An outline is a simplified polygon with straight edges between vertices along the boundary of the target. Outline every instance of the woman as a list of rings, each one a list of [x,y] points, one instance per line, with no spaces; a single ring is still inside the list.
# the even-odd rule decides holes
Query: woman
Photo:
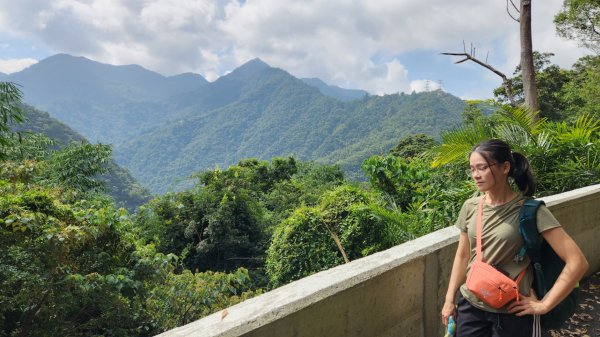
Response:
[[[522,154],[511,151],[509,145],[500,140],[489,140],[475,146],[469,156],[470,167],[468,172],[484,196],[469,199],[463,205],[456,223],[461,232],[444,305],[442,309],[442,322],[447,326],[449,316],[453,315],[457,318],[456,337],[489,336],[508,336],[512,337],[527,336],[535,336],[534,331],[539,332],[539,320],[533,316],[547,313],[565,298],[587,271],[588,263],[578,246],[564,230],[546,207],[542,205],[536,214],[538,230],[565,263],[565,267],[552,288],[543,299],[537,299],[531,288],[533,274],[528,257],[517,259],[519,249],[523,246],[523,241],[518,231],[519,224],[518,219],[520,207],[525,198],[533,196],[536,186],[528,161]],[[479,199],[483,197],[482,228],[483,258],[486,263],[496,266],[509,274],[512,279],[516,279],[523,270],[527,269],[519,284],[520,300],[511,302],[499,309],[492,308],[469,291],[465,284],[470,268],[476,257],[476,224]],[[520,192],[514,192],[509,182],[509,178],[513,179]],[[460,300],[455,304],[456,292],[460,290]]]

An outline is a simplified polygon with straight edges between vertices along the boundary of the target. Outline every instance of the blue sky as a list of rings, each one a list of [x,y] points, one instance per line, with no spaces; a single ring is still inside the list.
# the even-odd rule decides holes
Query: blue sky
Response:
[[[463,98],[490,98],[492,90],[501,84],[499,77],[472,63],[453,64],[457,59],[440,55],[441,52],[462,52],[464,43],[475,45],[482,60],[488,55],[488,62],[509,76],[518,62],[519,52],[518,24],[507,15],[505,0],[464,0],[457,2],[442,0],[379,0],[375,1],[345,0],[107,0],[0,0],[0,72],[9,73],[18,71],[46,57],[59,53],[66,53],[110,64],[137,64],[167,76],[185,72],[195,72],[212,81],[257,56],[272,66],[281,68],[298,77],[318,77],[328,83],[348,88],[364,89],[373,94],[419,91],[436,88],[441,82],[444,90]],[[554,62],[565,68],[587,52],[571,42],[556,37],[552,20],[563,0],[548,0],[533,3],[534,50],[555,53]]]

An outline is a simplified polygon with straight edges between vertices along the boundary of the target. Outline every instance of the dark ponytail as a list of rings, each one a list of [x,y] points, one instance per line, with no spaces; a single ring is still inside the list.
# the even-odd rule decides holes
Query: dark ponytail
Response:
[[[529,162],[525,156],[520,153],[516,152],[512,152],[513,162],[510,163],[512,168],[509,176],[513,178],[515,183],[519,189],[526,196],[533,196],[536,190],[537,184],[532,172]]]
[[[526,157],[520,153],[512,151],[507,143],[498,139],[492,139],[480,143],[474,146],[469,156],[475,151],[484,157],[488,164],[492,162],[503,163],[507,161],[510,163],[510,170],[508,176],[513,178],[515,183],[520,191],[526,196],[533,196],[536,190],[536,181],[533,175],[531,167]]]

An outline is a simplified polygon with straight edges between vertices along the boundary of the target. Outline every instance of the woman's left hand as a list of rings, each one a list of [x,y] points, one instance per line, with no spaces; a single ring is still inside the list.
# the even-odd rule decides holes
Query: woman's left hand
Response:
[[[541,315],[545,314],[549,311],[546,306],[543,302],[537,299],[535,295],[528,296],[524,295],[520,295],[520,302],[514,301],[509,304],[507,308],[508,312],[517,316],[532,315]]]

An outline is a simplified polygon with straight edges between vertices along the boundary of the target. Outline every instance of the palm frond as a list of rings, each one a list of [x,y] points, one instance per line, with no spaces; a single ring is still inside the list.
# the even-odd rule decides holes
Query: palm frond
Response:
[[[537,147],[537,139],[530,133],[525,130],[521,125],[508,123],[503,123],[496,126],[494,130],[496,137],[504,140],[511,145],[512,148],[522,150],[533,147]]]
[[[467,160],[467,156],[473,147],[475,145],[483,140],[491,138],[490,130],[482,124],[484,123],[476,122],[473,124],[465,125],[454,130],[445,132],[441,134],[442,143],[428,151],[428,154],[433,158],[432,163],[432,167],[437,167],[453,163],[465,163]]]
[[[469,144],[442,144],[432,149],[431,152],[434,158],[431,165],[434,168],[452,163],[467,163],[467,156],[471,150],[475,143],[473,145]]]
[[[593,142],[597,136],[596,134],[600,128],[600,120],[599,120],[587,114],[583,114],[577,119],[572,127],[565,126],[556,135],[558,141],[562,143],[571,143],[585,145]]]
[[[508,124],[517,125],[521,127],[525,132],[532,135],[537,134],[542,127],[546,122],[546,118],[537,118],[539,112],[531,110],[527,107],[523,106],[515,107],[510,107],[506,106],[501,110],[499,112],[499,122],[502,124]]]
[[[544,130],[537,135],[537,139],[536,143],[537,143],[539,149],[543,152],[548,152],[552,147],[553,141],[550,133],[546,130]]]

